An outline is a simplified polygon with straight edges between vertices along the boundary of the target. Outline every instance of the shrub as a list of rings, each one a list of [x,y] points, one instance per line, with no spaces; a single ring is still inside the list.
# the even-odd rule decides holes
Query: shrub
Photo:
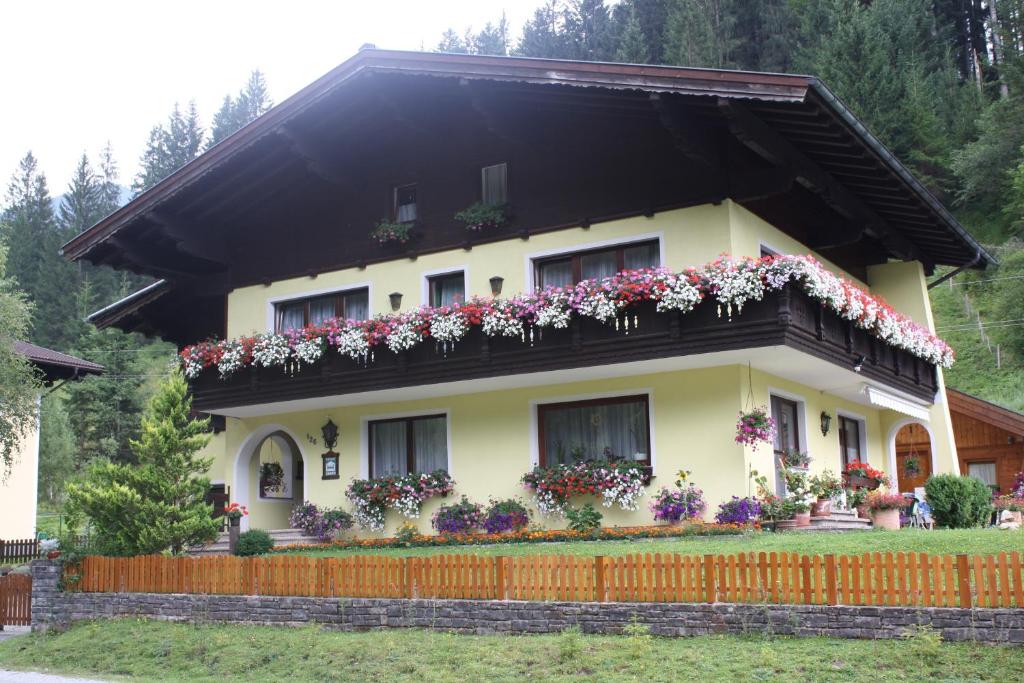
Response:
[[[715,517],[716,522],[724,524],[748,524],[757,520],[762,512],[760,503],[756,499],[747,497],[741,498],[733,496],[731,500],[720,504]]]
[[[417,526],[407,521],[401,524],[396,531],[394,536],[396,545],[410,547],[415,538],[419,535]]]
[[[292,510],[289,520],[291,528],[302,529],[306,535],[315,537],[322,543],[333,539],[338,531],[346,530],[354,526],[354,518],[347,512],[339,508],[325,508],[321,510],[313,503],[306,501]]]
[[[267,531],[259,529],[252,529],[240,534],[238,540],[235,551],[236,556],[249,556],[266,554],[274,547],[274,541]]]
[[[601,512],[597,510],[589,503],[588,503],[579,508],[569,508],[565,510],[565,515],[568,520],[568,526],[571,530],[583,533],[592,533],[597,531],[600,527],[603,516]]]
[[[926,496],[936,522],[940,526],[950,528],[971,528],[983,525],[992,511],[992,492],[984,483],[976,478],[946,474],[931,477],[925,485]]]
[[[491,500],[484,514],[483,527],[489,533],[493,534],[520,530],[526,528],[529,523],[529,511],[522,503],[514,499],[497,500]]]
[[[440,507],[435,513],[432,519],[432,524],[439,533],[468,533],[483,526],[484,519],[481,504],[470,502],[464,495],[459,502],[454,504]]]

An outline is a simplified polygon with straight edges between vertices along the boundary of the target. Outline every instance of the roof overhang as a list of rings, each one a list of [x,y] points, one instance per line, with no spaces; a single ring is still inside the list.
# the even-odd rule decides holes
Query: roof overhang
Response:
[[[46,382],[50,383],[61,380],[75,379],[89,375],[101,375],[104,369],[101,365],[30,343],[17,341],[14,344],[14,350],[25,357],[37,368],[41,371]]]

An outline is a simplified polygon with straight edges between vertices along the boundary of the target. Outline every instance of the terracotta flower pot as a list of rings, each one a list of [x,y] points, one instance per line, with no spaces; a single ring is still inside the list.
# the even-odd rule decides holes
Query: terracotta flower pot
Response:
[[[857,515],[859,518],[868,519],[870,518],[870,511],[867,505],[861,504],[863,505],[856,506]]]
[[[775,530],[779,531],[791,530],[797,527],[797,523],[795,519],[789,519],[787,520],[778,520],[775,524]]]
[[[832,510],[832,501],[827,498],[818,498],[813,504],[810,513],[810,517],[830,517]]]
[[[805,512],[796,513],[794,517],[795,522],[797,527],[806,527],[810,526],[810,521],[811,515],[809,511]]]
[[[882,510],[873,510],[871,516],[873,526],[877,528],[892,530],[900,530],[900,513],[899,509],[884,509]]]

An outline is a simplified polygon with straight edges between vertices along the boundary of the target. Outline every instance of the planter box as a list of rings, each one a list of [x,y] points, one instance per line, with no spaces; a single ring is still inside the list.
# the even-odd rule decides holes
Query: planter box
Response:
[[[859,475],[844,475],[846,482],[847,488],[864,488],[870,490],[877,489],[880,485],[880,481]]]

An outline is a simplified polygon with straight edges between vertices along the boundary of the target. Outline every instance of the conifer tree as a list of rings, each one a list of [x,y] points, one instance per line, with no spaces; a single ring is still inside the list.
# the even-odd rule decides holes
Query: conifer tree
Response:
[[[140,438],[130,443],[139,463],[135,466],[106,462],[93,463],[84,479],[67,485],[68,509],[75,516],[83,516],[91,522],[101,550],[114,555],[134,555],[155,553],[170,550],[176,554],[215,537],[220,524],[212,517],[212,507],[204,501],[211,482],[204,476],[213,461],[198,455],[209,441],[208,420],[190,419],[191,405],[187,384],[180,374],[174,374],[163,383],[148,405],[143,419]]]
[[[195,102],[191,101],[186,112],[182,112],[180,106],[176,102],[166,124],[158,124],[151,129],[140,163],[141,168],[132,186],[136,195],[152,187],[176,170],[196,157],[201,149],[204,132],[200,122]]]
[[[614,61],[637,64],[649,62],[650,55],[634,5],[630,5],[626,10],[626,15],[619,38]]]
[[[212,123],[210,139],[207,144],[207,149],[218,143],[257,118],[270,109],[273,105],[265,79],[261,71],[255,70],[251,73],[248,81],[235,98],[226,95],[219,110],[215,115]]]

